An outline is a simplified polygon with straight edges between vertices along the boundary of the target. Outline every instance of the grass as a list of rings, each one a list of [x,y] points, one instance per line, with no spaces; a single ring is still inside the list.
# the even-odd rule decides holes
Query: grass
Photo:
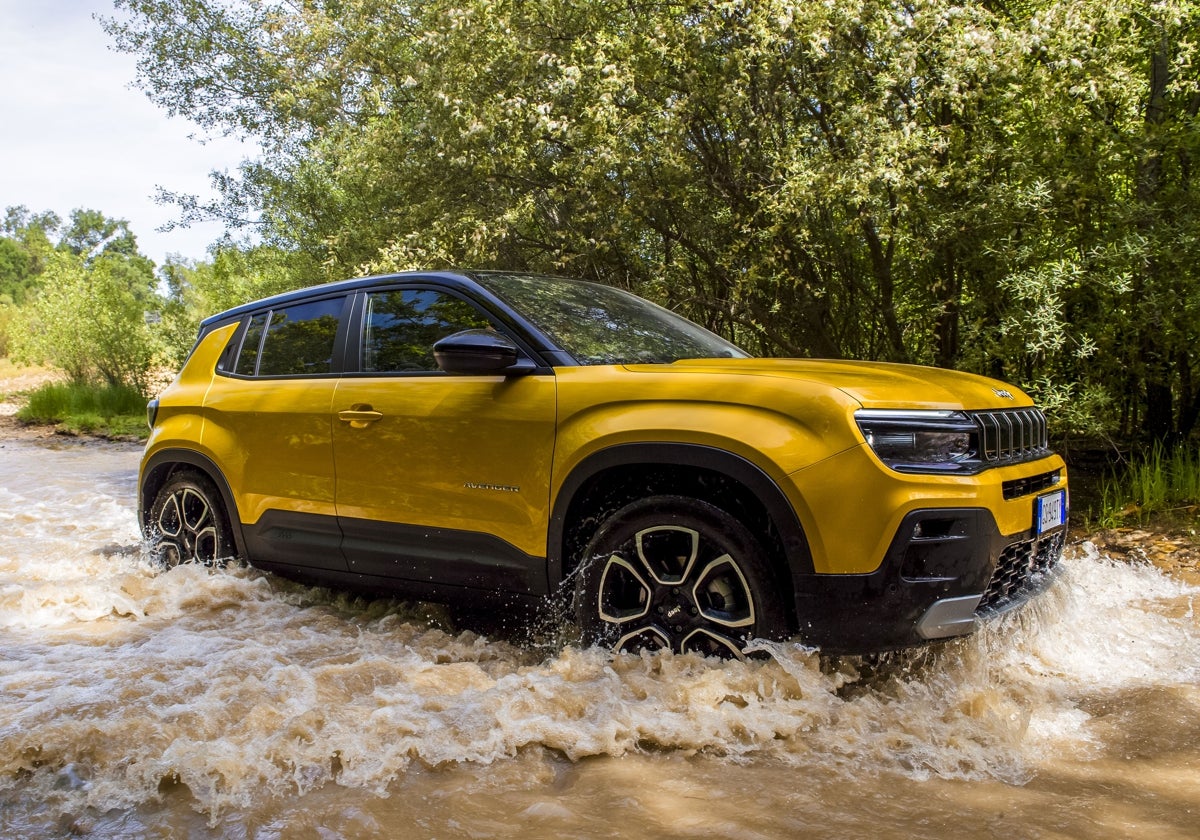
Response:
[[[66,432],[93,435],[146,437],[146,399],[137,390],[125,387],[83,385],[74,383],[47,383],[29,392],[27,404],[16,413],[17,418],[25,423],[45,425],[55,424]]]
[[[1157,445],[1132,461],[1124,471],[1112,474],[1102,482],[1100,490],[1100,511],[1097,524],[1103,527],[1117,527],[1131,520],[1144,524],[1149,516],[1185,512],[1194,514],[1200,502],[1200,450],[1180,447],[1168,452],[1161,446]]]

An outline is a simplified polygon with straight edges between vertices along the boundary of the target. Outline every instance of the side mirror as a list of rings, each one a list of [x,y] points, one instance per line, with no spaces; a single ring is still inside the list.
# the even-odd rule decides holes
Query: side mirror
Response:
[[[487,329],[473,329],[455,333],[436,342],[433,347],[434,360],[442,371],[453,374],[470,375],[502,374],[508,376],[529,373],[536,367],[530,360],[525,359],[518,363],[519,353],[517,346],[504,335]]]

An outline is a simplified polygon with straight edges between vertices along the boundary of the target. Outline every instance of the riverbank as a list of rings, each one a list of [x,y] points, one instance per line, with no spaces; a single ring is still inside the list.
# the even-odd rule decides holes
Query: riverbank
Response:
[[[47,368],[14,365],[7,359],[0,359],[0,444],[5,440],[38,440],[56,437],[57,429],[51,426],[28,425],[17,420],[15,415],[27,401],[27,394],[45,383],[64,380],[62,374]]]
[[[136,411],[129,412],[127,395],[120,395],[126,402],[124,407],[114,406],[111,394],[104,389],[77,388],[69,385],[64,374],[51,368],[15,365],[8,359],[0,358],[0,439],[34,440],[49,439],[72,440],[83,444],[99,441],[140,444],[145,440],[144,401],[137,397]],[[16,416],[37,395],[39,410],[57,418],[62,422],[24,422]]]

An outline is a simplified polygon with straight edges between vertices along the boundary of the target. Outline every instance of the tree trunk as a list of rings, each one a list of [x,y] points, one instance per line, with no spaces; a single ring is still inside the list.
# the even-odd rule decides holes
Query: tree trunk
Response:
[[[1136,192],[1139,210],[1139,227],[1151,238],[1163,186],[1163,157],[1160,134],[1165,117],[1165,97],[1169,74],[1169,45],[1165,32],[1154,44],[1150,58],[1150,86],[1144,123],[1147,146],[1137,167]],[[1175,431],[1171,365],[1164,335],[1167,318],[1156,308],[1148,308],[1140,319],[1138,349],[1144,373],[1145,416],[1144,431],[1151,439],[1167,441],[1172,438]],[[1161,282],[1162,269],[1157,259],[1150,258],[1134,283],[1135,305],[1152,307],[1159,296],[1154,294]]]

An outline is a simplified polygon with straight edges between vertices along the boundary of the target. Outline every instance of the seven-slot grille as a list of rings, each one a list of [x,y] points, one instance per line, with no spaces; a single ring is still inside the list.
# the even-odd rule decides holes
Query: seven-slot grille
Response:
[[[973,412],[972,416],[979,430],[979,457],[987,464],[1017,463],[1043,457],[1050,453],[1046,418],[1039,409],[1033,407],[997,411]]]

